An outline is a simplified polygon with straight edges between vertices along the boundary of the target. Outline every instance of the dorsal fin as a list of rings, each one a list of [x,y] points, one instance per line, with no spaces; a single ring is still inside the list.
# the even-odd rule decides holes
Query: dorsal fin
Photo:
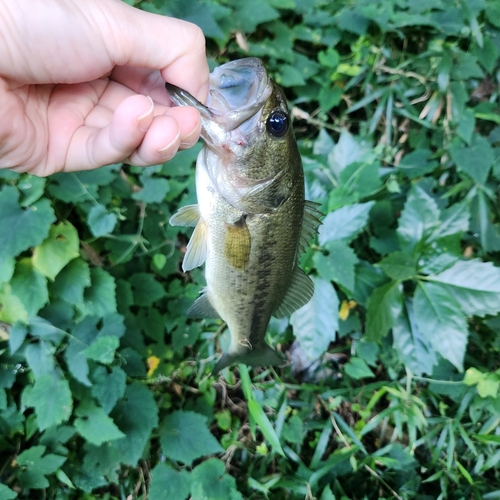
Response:
[[[170,225],[175,226],[188,226],[195,227],[199,221],[200,217],[199,209],[197,203],[192,205],[188,205],[181,208],[171,217],[169,221]]]
[[[312,297],[314,290],[314,285],[312,281],[299,267],[295,267],[290,285],[283,299],[272,315],[278,319],[279,318],[288,316],[301,307],[308,303]]]

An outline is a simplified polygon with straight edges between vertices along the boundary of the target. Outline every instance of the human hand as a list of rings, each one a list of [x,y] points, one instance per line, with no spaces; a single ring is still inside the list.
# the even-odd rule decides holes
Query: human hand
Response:
[[[196,144],[201,128],[199,114],[193,107],[172,107],[164,87],[164,80],[187,90],[203,102],[208,92],[208,71],[203,33],[195,25],[174,19],[143,12],[117,0],[31,0],[27,3],[16,0],[0,0],[0,167],[45,176],[56,172],[86,170],[124,161],[140,166],[162,163],[173,157],[179,148],[186,148]]]

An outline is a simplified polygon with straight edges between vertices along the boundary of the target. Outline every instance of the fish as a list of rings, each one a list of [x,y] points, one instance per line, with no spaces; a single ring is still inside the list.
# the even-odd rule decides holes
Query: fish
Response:
[[[271,317],[285,317],[306,304],[311,299],[314,289],[313,282],[298,265],[299,258],[318,228],[321,214],[316,203],[305,200],[304,176],[301,158],[291,124],[290,112],[283,90],[270,78],[262,61],[257,58],[245,58],[232,61],[215,68],[210,75],[209,94],[205,106],[186,91],[166,82],[166,88],[172,102],[179,106],[193,106],[200,112],[204,144],[197,158],[195,175],[198,204],[182,207],[169,221],[172,226],[193,226],[194,230],[186,248],[181,268],[185,273],[205,263],[206,288],[186,313],[188,318],[221,318],[229,328],[231,339],[229,347],[216,364],[213,374],[233,364],[244,363],[250,366],[268,366],[283,365],[286,361],[264,340]]]

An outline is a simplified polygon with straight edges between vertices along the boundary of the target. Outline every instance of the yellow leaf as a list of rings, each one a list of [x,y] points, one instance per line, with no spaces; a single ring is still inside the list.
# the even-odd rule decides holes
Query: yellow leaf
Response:
[[[346,321],[349,316],[350,310],[356,307],[357,303],[353,300],[343,300],[340,307],[339,316],[342,321]]]
[[[154,355],[147,358],[147,364],[148,368],[147,377],[151,377],[160,364],[160,359]]]

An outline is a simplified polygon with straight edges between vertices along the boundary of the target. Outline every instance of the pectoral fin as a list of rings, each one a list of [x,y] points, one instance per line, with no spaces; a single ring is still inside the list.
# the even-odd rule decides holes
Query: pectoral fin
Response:
[[[203,219],[200,219],[196,226],[187,246],[182,266],[183,271],[186,272],[195,268],[203,264],[207,257],[207,229],[206,224]]]
[[[188,226],[195,227],[200,219],[200,215],[198,205],[194,204],[195,205],[188,205],[181,208],[171,217],[169,221],[170,225],[175,226]]]
[[[291,283],[282,301],[276,309],[273,314],[274,317],[279,318],[288,316],[301,307],[308,303],[314,292],[314,285],[312,281],[300,268],[296,267],[294,271]]]
[[[249,230],[244,216],[234,224],[227,224],[224,245],[224,256],[228,263],[235,268],[241,270],[245,269],[249,261],[251,246],[251,239]]]

